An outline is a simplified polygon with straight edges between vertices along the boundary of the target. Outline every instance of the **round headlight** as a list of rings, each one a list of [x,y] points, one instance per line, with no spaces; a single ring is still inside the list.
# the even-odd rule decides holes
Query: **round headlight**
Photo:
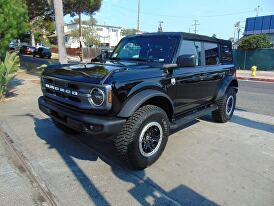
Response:
[[[94,105],[99,107],[100,106],[104,103],[105,99],[105,96],[104,91],[100,90],[102,89],[97,88],[93,88],[90,92],[90,96],[91,95],[89,99],[90,102]]]

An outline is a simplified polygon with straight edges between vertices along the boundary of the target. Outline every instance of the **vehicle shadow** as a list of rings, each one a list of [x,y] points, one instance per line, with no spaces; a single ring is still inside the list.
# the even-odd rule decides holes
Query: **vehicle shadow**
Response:
[[[269,124],[260,122],[253,120],[242,117],[235,114],[234,114],[230,121],[230,122],[243,126],[259,130],[273,134],[274,134],[274,125]],[[202,120],[210,122],[214,122],[210,115],[206,115],[206,116],[199,118]]]
[[[247,127],[263,131],[273,134],[274,134],[274,125],[269,124],[255,121],[256,120],[253,120],[238,116],[239,115],[234,115],[232,119],[231,118],[231,122]]]
[[[184,185],[180,184],[175,188],[169,191],[166,191],[153,180],[149,177],[146,176],[145,170],[141,171],[135,171],[124,166],[116,154],[114,149],[111,145],[91,137],[87,138],[87,135],[80,135],[75,138],[64,134],[56,129],[50,119],[43,119],[31,114],[24,115],[30,117],[33,119],[37,136],[48,144],[49,148],[55,149],[61,156],[67,166],[90,198],[93,204],[98,205],[110,205],[110,203],[96,187],[92,180],[92,177],[87,176],[74,159],[96,162],[99,158],[100,159],[110,166],[114,177],[118,178],[133,185],[128,192],[132,197],[142,205],[202,205],[218,205],[215,203]],[[123,200],[121,200],[121,205],[124,205]],[[89,147],[89,149],[83,149],[83,147]]]

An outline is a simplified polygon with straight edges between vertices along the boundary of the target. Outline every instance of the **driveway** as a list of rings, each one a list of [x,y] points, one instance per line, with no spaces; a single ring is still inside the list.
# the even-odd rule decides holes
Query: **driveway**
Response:
[[[5,132],[12,140],[14,147],[21,151],[42,186],[49,191],[53,202],[57,205],[204,205],[261,205],[274,205],[274,117],[238,110],[230,122],[223,124],[212,123],[209,115],[186,126],[180,131],[171,135],[164,153],[156,163],[144,171],[134,171],[127,169],[117,157],[112,145],[101,142],[94,138],[85,135],[75,136],[67,136],[54,127],[50,119],[38,110],[37,101],[38,96],[41,95],[39,81],[35,77],[27,75],[20,75],[12,92],[13,98],[6,102],[0,104],[0,129]],[[0,187],[0,195],[6,188]]]

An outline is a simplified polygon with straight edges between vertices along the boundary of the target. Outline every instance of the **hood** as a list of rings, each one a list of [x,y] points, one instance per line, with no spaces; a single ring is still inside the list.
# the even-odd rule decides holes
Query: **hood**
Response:
[[[43,75],[71,81],[85,82],[87,83],[98,84],[111,72],[115,70],[118,70],[123,69],[122,65],[118,66],[119,65],[94,64],[68,64],[64,65],[58,64],[56,65],[51,65],[46,68],[43,73]]]
[[[122,71],[120,72],[127,70],[127,71],[151,68],[154,68],[150,65],[133,62],[107,62],[104,64],[99,64],[94,63],[88,64],[69,64],[63,65],[59,64],[55,65],[51,65],[46,68],[43,73],[43,75],[48,76],[49,76],[70,81],[74,81],[83,82],[94,84],[100,84],[104,78],[112,72],[117,71]]]

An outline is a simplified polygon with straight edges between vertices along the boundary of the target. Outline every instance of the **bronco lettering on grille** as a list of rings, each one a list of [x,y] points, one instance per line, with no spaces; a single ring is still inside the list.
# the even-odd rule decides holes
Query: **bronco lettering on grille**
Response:
[[[71,94],[75,96],[78,96],[78,92],[76,91],[74,91],[58,87],[53,85],[47,84],[45,84],[45,86],[46,88],[61,92],[62,93]]]

